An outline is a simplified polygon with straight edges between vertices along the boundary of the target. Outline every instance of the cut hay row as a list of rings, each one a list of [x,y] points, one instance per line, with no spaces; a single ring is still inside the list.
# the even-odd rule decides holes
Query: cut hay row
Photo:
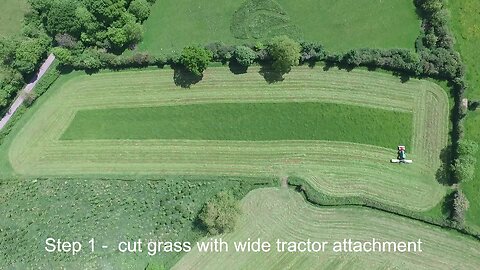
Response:
[[[298,67],[294,69],[282,83],[268,84],[258,73],[258,68],[253,68],[245,75],[234,75],[225,68],[209,68],[201,82],[189,89],[181,89],[172,82],[173,70],[132,71],[117,73],[102,73],[91,76],[75,75],[63,84],[57,84],[53,94],[36,112],[12,142],[9,152],[10,163],[17,173],[30,176],[42,176],[136,174],[185,174],[265,176],[296,175],[308,179],[312,185],[329,194],[337,196],[358,195],[415,210],[425,210],[434,206],[443,197],[444,189],[435,181],[434,174],[438,166],[438,155],[446,143],[447,129],[447,99],[443,90],[434,84],[426,81],[414,80],[401,84],[398,79],[390,75],[363,71],[346,72],[333,69],[327,72],[317,68]],[[348,104],[414,113],[414,141],[409,152],[416,163],[408,167],[389,164],[388,160],[395,155],[395,150],[350,143],[317,141],[257,142],[156,140],[133,140],[69,141],[59,140],[79,109],[140,107],[206,103],[281,102],[298,102],[309,101]],[[427,106],[421,109],[417,106]]]
[[[480,242],[452,231],[447,231],[412,220],[364,208],[319,208],[306,203],[299,193],[286,189],[269,188],[252,191],[242,201],[243,214],[234,232],[222,236],[223,240],[231,244],[230,252],[214,253],[201,253],[196,249],[182,257],[173,269],[274,269],[283,268],[296,269],[309,268],[336,269],[476,269],[480,264]],[[327,241],[331,244],[325,253],[280,253],[276,252],[240,253],[232,252],[234,241],[245,241],[249,238],[255,240],[259,238],[274,244],[277,239],[284,241]],[[422,252],[412,253],[332,253],[331,248],[333,242],[342,240],[349,237],[354,241],[371,241],[373,237],[378,241],[422,241]]]

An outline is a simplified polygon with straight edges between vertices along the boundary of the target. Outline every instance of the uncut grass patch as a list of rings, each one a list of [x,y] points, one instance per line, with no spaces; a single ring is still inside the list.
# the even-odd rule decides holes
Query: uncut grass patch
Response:
[[[198,1],[188,0],[165,0],[156,2],[152,9],[152,13],[145,23],[145,33],[143,41],[138,48],[153,53],[168,52],[174,50],[179,51],[183,47],[193,44],[199,44],[203,45],[216,41],[220,41],[230,44],[242,44],[248,42],[264,41],[272,36],[286,34],[295,38],[321,42],[328,50],[339,51],[355,48],[407,48],[414,49],[414,44],[419,32],[420,21],[416,14],[413,1],[397,0],[384,1],[380,0],[300,0],[296,1],[282,0],[252,0],[240,1],[202,0]]]
[[[332,103],[228,103],[226,104],[205,104],[136,108],[99,109],[95,110],[81,110],[77,112],[72,122],[61,138],[65,140],[126,139],[169,139],[214,140],[267,141],[276,140],[321,140],[344,141],[375,145],[385,147],[394,147],[399,144],[406,144],[410,146],[412,131],[412,123],[413,117],[412,113],[407,113]]]

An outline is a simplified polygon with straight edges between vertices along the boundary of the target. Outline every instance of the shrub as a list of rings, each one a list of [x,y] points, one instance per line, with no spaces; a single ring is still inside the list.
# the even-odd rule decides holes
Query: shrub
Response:
[[[247,67],[253,64],[257,56],[255,52],[250,48],[245,46],[237,46],[234,52],[234,55],[236,62],[245,67]]]
[[[136,17],[139,21],[143,21],[149,17],[150,13],[150,4],[145,0],[133,0],[130,4],[128,11]]]
[[[26,107],[29,107],[34,103],[38,96],[37,95],[35,92],[28,92],[30,93],[26,93],[24,97],[24,103]]]
[[[300,59],[301,57],[301,62],[312,61],[319,61],[324,59],[326,55],[326,53],[323,47],[324,46],[319,43],[311,42],[303,42],[299,45],[301,45],[301,54]]]
[[[467,182],[473,179],[475,171],[476,162],[477,162],[475,155],[478,151],[478,147],[477,143],[472,141],[460,139],[457,144],[457,149],[456,158],[453,163],[452,170],[453,174],[455,178],[458,183],[463,182]]]
[[[458,143],[458,154],[461,156],[469,155],[473,156],[477,153],[478,149],[478,145],[476,142],[469,140],[460,140]]]
[[[468,109],[472,111],[475,111],[480,105],[480,101],[469,101],[468,104]]]
[[[235,47],[233,46],[223,44],[225,43],[219,42],[215,42],[207,45],[206,48],[208,50],[212,53],[212,56],[213,60],[218,61],[224,62],[230,60],[235,49]]]
[[[408,50],[400,49],[380,50],[382,49],[357,49],[347,52],[339,61],[345,64],[353,66],[358,66],[381,67],[390,70],[398,71],[410,74],[416,74],[420,73],[419,66],[420,68],[420,63],[416,54]]]
[[[212,53],[209,51],[203,48],[192,46],[190,46],[183,49],[180,59],[180,63],[190,72],[197,76],[201,76],[204,70],[206,69],[212,58]]]
[[[273,61],[272,66],[275,71],[282,74],[288,73],[291,69],[291,67],[299,64],[300,54],[301,48],[299,43],[295,41],[284,35],[273,38],[268,45],[268,51]]]
[[[52,49],[52,52],[60,62],[64,65],[69,65],[71,64],[73,60],[73,56],[71,51],[65,48],[60,47],[56,47]]]
[[[453,210],[451,218],[454,221],[458,224],[461,225],[464,223],[465,219],[465,214],[469,207],[469,202],[465,195],[461,190],[457,190],[454,194],[453,206]]]
[[[475,173],[475,169],[476,159],[470,155],[466,156],[460,157],[454,160],[454,163],[452,171],[456,180],[458,183],[463,182],[467,182],[473,179],[474,173]]]
[[[68,34],[57,34],[55,37],[55,42],[59,45],[57,46],[68,48],[73,48],[77,46],[77,39],[74,37]]]
[[[238,202],[234,197],[232,193],[223,191],[215,195],[212,199],[207,202],[199,214],[199,218],[202,223],[205,227],[208,233],[213,235],[220,234],[233,231],[236,222],[241,212],[239,207]]]

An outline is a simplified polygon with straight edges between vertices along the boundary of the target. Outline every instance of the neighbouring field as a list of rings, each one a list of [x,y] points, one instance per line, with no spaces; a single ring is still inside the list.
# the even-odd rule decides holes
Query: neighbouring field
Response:
[[[271,0],[223,1],[164,0],[155,2],[152,13],[145,23],[145,31],[144,40],[140,45],[140,49],[153,53],[167,52],[180,49],[186,46],[194,44],[205,45],[214,41],[220,41],[230,44],[239,44],[264,40],[276,35],[286,34],[296,38],[321,42],[328,50],[341,51],[354,48],[409,48],[414,49],[414,43],[419,33],[420,21],[416,14],[413,1],[395,0],[384,1],[380,0],[348,0],[344,1],[326,0],[306,0],[294,1],[280,0],[276,1]]]
[[[28,4],[26,0],[2,0],[0,3],[0,9],[1,13],[0,20],[0,36],[6,36],[19,33],[20,29],[21,29],[24,16],[28,8]]]
[[[176,86],[173,79],[174,71],[169,69],[140,71],[106,72],[90,75],[77,72],[61,77],[16,126],[14,130],[0,147],[0,172],[4,177],[87,176],[178,175],[231,175],[264,177],[292,175],[304,178],[314,187],[331,196],[361,196],[390,205],[417,211],[425,211],[435,206],[444,197],[446,188],[437,182],[435,175],[441,163],[439,159],[440,152],[447,142],[448,104],[446,93],[436,84],[426,81],[413,79],[403,84],[398,77],[387,74],[357,70],[348,72],[343,70],[302,67],[294,68],[281,83],[269,84],[259,73],[259,67],[252,67],[247,74],[234,75],[225,67],[212,68],[207,70],[202,81],[188,89]],[[78,111],[84,110],[140,108],[181,105],[209,104],[288,103],[310,102],[360,106],[365,108],[385,110],[397,113],[413,113],[413,136],[408,156],[416,162],[409,166],[390,164],[389,160],[396,155],[396,141],[392,141],[390,148],[375,146],[378,142],[366,144],[320,140],[246,141],[212,140],[194,140],[176,139],[172,140],[138,139],[118,140],[114,139],[92,140],[61,140],[62,134],[67,130]],[[364,128],[351,131],[360,137],[369,130],[366,120]],[[406,127],[407,141],[411,137]],[[402,129],[396,131],[403,134]]]
[[[470,206],[466,216],[467,224],[472,227],[476,229],[476,231],[480,231],[480,153],[477,153],[476,158],[477,158],[477,162],[474,179],[468,182],[462,184],[462,188],[467,196],[470,203]],[[480,112],[471,113],[473,112],[470,112],[466,119],[465,125],[466,133],[465,138],[476,141],[480,146]]]
[[[328,103],[230,103],[220,104],[202,104],[175,106],[82,110],[78,111],[73,120],[61,138],[66,140],[127,139],[165,139],[210,140],[265,141],[282,140],[317,140],[344,141],[375,145],[390,148],[406,142],[409,148],[411,142],[413,114],[356,106]]]
[[[478,45],[480,42],[480,1],[474,0],[464,0],[462,1],[448,1],[448,7],[451,13],[451,25],[455,35],[457,47],[462,56],[463,61],[467,67],[467,79],[469,83],[469,87],[467,93],[467,97],[474,99],[480,99],[480,55],[478,52]]]
[[[469,99],[474,100],[480,100],[480,55],[478,52],[478,44],[480,44],[480,1],[474,0],[466,0],[462,1],[448,1],[448,7],[451,13],[451,23],[457,42],[457,50],[461,53],[463,61],[467,66],[466,75],[469,86],[466,94]],[[463,184],[463,189],[467,195],[470,202],[470,208],[467,214],[467,224],[475,228],[480,231],[480,151],[477,155],[477,160],[476,173],[473,181]],[[470,112],[465,122],[465,137],[475,141],[480,145],[480,110],[475,112]]]
[[[228,252],[216,253],[201,253],[196,249],[182,257],[173,269],[274,269],[282,268],[306,269],[316,265],[324,269],[476,269],[480,263],[480,241],[474,239],[453,231],[449,231],[406,218],[365,208],[355,207],[316,207],[305,202],[300,194],[288,189],[269,188],[253,190],[242,201],[243,214],[234,232],[221,236],[223,240],[229,242],[261,239],[273,243],[278,239],[282,241],[327,241],[331,243],[350,238],[354,241],[371,241],[373,237],[378,241],[416,241],[421,238],[423,252],[411,253],[333,253],[330,249],[324,253],[280,253],[276,252],[262,253],[232,253],[233,246]]]
[[[179,259],[182,254],[172,253],[164,253],[149,257],[146,253],[141,253],[136,256],[115,251],[120,241],[134,241],[140,239],[144,242],[151,241],[193,241],[205,235],[194,226],[194,221],[203,204],[212,196],[222,190],[231,190],[241,198],[250,190],[256,187],[251,180],[239,178],[206,177],[200,178],[176,177],[157,178],[159,179],[129,181],[113,180],[109,181],[99,180],[56,179],[32,181],[14,181],[0,182],[0,211],[2,215],[0,222],[0,242],[5,244],[0,251],[0,269],[9,269],[85,269],[144,269],[149,262],[158,262],[169,268]],[[67,241],[80,241],[83,247],[82,252],[74,256],[66,253],[46,253],[45,248],[45,240],[50,237]],[[96,250],[93,255],[90,251],[91,246],[88,242],[91,238],[95,238]],[[271,180],[258,180],[257,184],[271,184]],[[108,245],[108,249],[102,251],[101,245]]]

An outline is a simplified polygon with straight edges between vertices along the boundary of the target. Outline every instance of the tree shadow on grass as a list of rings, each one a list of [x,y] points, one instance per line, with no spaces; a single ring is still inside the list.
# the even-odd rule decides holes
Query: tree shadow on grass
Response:
[[[174,84],[183,88],[190,88],[192,84],[193,85],[201,81],[203,77],[203,75],[199,76],[196,75],[187,70],[183,67],[174,66]]]
[[[283,75],[285,74],[276,71],[268,64],[263,64],[260,69],[259,74],[263,76],[266,81],[270,84],[283,81],[284,79]]]
[[[443,215],[449,218],[451,218],[453,209],[453,205],[455,192],[449,192],[445,197],[442,206],[442,210],[441,210]]]
[[[436,180],[441,184],[445,186],[450,186],[454,184],[454,181],[450,174],[450,171],[449,166],[451,162],[451,146],[448,146],[443,149],[442,149],[439,157],[442,163],[440,167],[437,170],[435,174]]]
[[[237,62],[234,60],[230,61],[229,62],[229,68],[232,73],[236,75],[243,74],[247,73],[248,67],[241,65]]]

